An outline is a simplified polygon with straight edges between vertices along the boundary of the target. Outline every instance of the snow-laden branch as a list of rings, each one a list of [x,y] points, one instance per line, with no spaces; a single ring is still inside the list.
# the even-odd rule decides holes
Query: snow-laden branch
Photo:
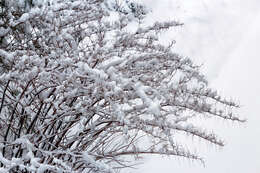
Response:
[[[101,1],[97,0],[53,1],[33,1],[29,4],[12,0],[1,7],[0,24],[0,172],[91,172],[112,173],[133,165],[131,158],[137,158],[142,155],[154,154],[184,157],[190,159],[202,161],[201,157],[187,149],[183,149],[185,144],[172,137],[174,133],[178,132],[188,138],[194,137],[218,146],[223,146],[225,142],[214,133],[205,127],[199,127],[192,121],[205,116],[232,121],[245,122],[235,114],[234,110],[240,106],[222,97],[208,86],[208,82],[198,67],[188,58],[184,57],[173,51],[172,44],[168,46],[162,45],[158,40],[160,33],[172,27],[183,25],[177,21],[159,22],[147,27],[141,23],[147,12],[145,7],[132,1],[124,1],[121,5],[112,0]]]

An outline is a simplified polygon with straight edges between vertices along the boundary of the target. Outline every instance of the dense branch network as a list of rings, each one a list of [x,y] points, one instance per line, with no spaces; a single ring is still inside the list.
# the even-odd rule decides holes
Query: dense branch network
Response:
[[[183,25],[177,22],[158,22],[151,26],[144,26],[141,22],[146,12],[144,7],[127,1],[128,6],[115,4],[109,1],[93,0],[50,1],[45,3],[36,2],[28,8],[26,4],[12,0],[1,5],[0,30],[0,129],[0,172],[115,172],[132,164],[127,157],[136,157],[146,154],[154,154],[179,156],[202,161],[200,157],[183,148],[182,143],[178,143],[177,139],[173,138],[175,133],[181,133],[197,137],[218,146],[224,146],[223,141],[214,134],[193,124],[188,120],[198,117],[209,116],[235,121],[244,121],[232,114],[232,108],[238,108],[236,104],[221,97],[213,90],[208,87],[207,81],[190,59],[183,57],[172,51],[172,45],[166,46],[159,43],[158,39],[159,33],[169,28]],[[134,29],[129,30],[129,24],[137,23]],[[144,145],[144,140],[151,140]]]

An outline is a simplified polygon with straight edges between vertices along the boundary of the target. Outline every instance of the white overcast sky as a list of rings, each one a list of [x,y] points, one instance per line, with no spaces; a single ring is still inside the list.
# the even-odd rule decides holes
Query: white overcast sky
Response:
[[[213,122],[209,122],[213,129],[216,129],[216,133],[225,139],[227,145],[221,150],[210,145],[201,144],[197,151],[206,159],[206,168],[197,163],[193,163],[184,159],[153,157],[149,157],[144,160],[145,164],[129,172],[136,173],[239,173],[260,173],[260,57],[260,0],[250,0],[244,1],[240,0],[212,0],[208,1],[204,0],[142,0],[154,11],[149,15],[150,20],[159,21],[172,19],[176,19],[185,23],[184,27],[175,30],[168,33],[164,38],[171,38],[177,40],[175,51],[190,57],[199,64],[204,63],[203,72],[208,76],[212,87],[217,88],[223,95],[238,101],[242,106],[238,113],[247,118],[248,122],[244,125],[238,125],[237,123]]]

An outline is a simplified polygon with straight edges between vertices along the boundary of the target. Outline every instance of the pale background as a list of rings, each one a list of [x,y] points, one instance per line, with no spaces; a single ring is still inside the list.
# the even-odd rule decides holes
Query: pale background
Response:
[[[223,137],[227,145],[221,149],[203,143],[202,140],[198,152],[206,159],[206,168],[198,163],[178,158],[146,157],[144,165],[139,166],[137,170],[125,171],[133,173],[237,173],[260,173],[260,72],[260,60],[259,56],[260,52],[260,0],[254,0],[241,1],[237,0],[212,0],[208,1],[204,0],[141,0],[145,3],[154,11],[149,15],[150,21],[176,19],[185,23],[184,27],[170,31],[164,36],[165,40],[171,38],[177,40],[175,51],[190,57],[199,64],[204,64],[202,71],[207,75],[212,87],[217,88],[221,94],[238,101],[242,106],[239,112],[242,117],[246,117],[248,120],[247,124],[241,125],[232,122],[228,123],[221,121],[212,123],[210,120],[208,126],[212,126],[221,137]]]

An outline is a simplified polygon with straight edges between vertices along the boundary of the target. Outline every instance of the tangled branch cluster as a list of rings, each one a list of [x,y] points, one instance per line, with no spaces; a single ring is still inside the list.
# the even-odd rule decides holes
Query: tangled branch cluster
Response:
[[[0,23],[0,172],[115,172],[132,164],[127,158],[147,154],[171,155],[185,157],[190,159],[201,160],[199,156],[184,149],[181,144],[173,137],[175,133],[181,133],[197,137],[216,145],[223,146],[223,141],[214,134],[197,127],[188,120],[193,118],[207,116],[220,118],[235,121],[244,121],[233,115],[231,109],[239,106],[221,97],[213,90],[208,87],[206,79],[199,71],[199,67],[193,64],[189,58],[185,58],[173,52],[172,45],[168,46],[161,45],[158,40],[158,34],[168,28],[183,25],[177,22],[159,22],[149,27],[139,24],[134,32],[129,30],[129,24],[142,19],[145,14],[144,8],[133,3],[127,8],[113,8],[118,7],[108,1],[96,0],[60,0],[40,3],[35,1],[33,5],[28,7],[28,4],[12,0],[7,2],[2,1]],[[145,145],[141,144],[145,139],[152,139]],[[109,17],[112,13],[114,18]]]

